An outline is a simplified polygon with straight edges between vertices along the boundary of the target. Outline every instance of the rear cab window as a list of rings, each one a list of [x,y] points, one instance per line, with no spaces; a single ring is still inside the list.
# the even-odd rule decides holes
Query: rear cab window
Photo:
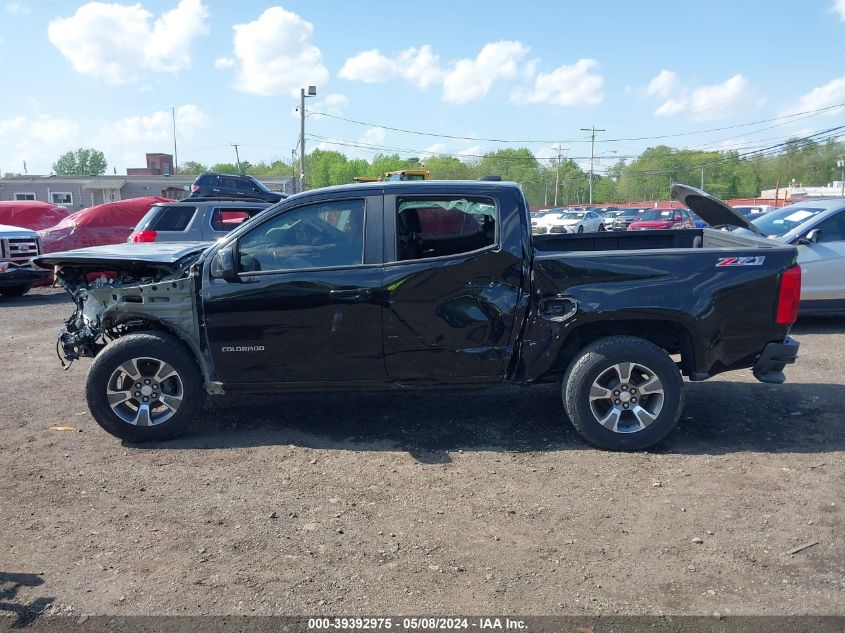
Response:
[[[492,199],[484,197],[439,196],[433,197],[397,197],[396,214],[397,261],[404,261],[433,258],[472,252],[496,245],[498,237],[498,217],[497,206]]]

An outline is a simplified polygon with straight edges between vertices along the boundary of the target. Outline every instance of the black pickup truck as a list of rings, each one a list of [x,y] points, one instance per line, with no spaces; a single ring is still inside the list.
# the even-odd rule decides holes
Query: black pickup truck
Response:
[[[640,449],[658,442],[675,426],[683,406],[683,375],[696,382],[728,370],[750,367],[761,382],[783,383],[783,367],[796,359],[798,344],[787,335],[797,313],[801,282],[795,248],[757,236],[743,237],[724,230],[701,229],[531,236],[529,211],[521,189],[513,182],[431,182],[364,183],[297,194],[255,216],[214,245],[190,243],[131,244],[44,255],[35,260],[40,267],[58,266],[58,276],[78,306],[59,337],[60,356],[70,361],[82,356],[95,357],[87,379],[86,398],[94,418],[109,433],[129,441],[158,440],[179,434],[199,411],[207,392],[369,389],[424,389],[556,382],[562,385],[563,408],[572,424],[591,444],[610,449]],[[713,226],[735,225],[755,229],[723,203],[694,188],[676,184],[674,196]]]

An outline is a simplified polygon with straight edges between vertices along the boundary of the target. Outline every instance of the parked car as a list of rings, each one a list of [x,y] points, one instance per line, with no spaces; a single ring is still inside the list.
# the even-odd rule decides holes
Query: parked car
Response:
[[[167,198],[153,196],[129,199],[92,206],[69,215],[54,226],[39,232],[45,253],[95,246],[114,244],[125,242],[135,227],[155,203],[168,202]]]
[[[268,208],[273,203],[265,202],[238,201],[229,199],[207,198],[190,198],[186,200],[157,204],[152,206],[147,214],[143,217],[129,236],[127,242],[198,241],[214,241],[224,236],[243,222]]]
[[[650,209],[643,212],[639,218],[628,226],[628,231],[649,230],[684,229],[691,229],[696,227],[689,212],[685,209]]]
[[[0,296],[7,297],[17,297],[25,294],[37,283],[49,280],[52,272],[33,267],[31,259],[42,253],[40,241],[36,232],[26,228],[0,224]]]
[[[621,210],[614,218],[612,223],[605,226],[614,231],[626,231],[631,223],[637,220],[643,212],[643,209],[639,208],[629,208]]]
[[[240,390],[279,391],[388,388],[395,399],[402,389],[559,383],[568,419],[589,442],[609,449],[640,449],[655,444],[674,428],[683,407],[683,374],[698,381],[728,370],[752,367],[757,380],[771,384],[784,381],[783,368],[797,357],[798,343],[787,336],[798,309],[801,269],[793,264],[797,248],[772,240],[709,229],[644,233],[528,236],[528,207],[518,183],[414,181],[349,185],[298,193],[247,222],[211,246],[181,243],[125,244],[40,256],[38,266],[55,266],[76,306],[59,338],[58,349],[65,360],[93,356],[85,394],[93,417],[107,432],[130,441],[161,440],[182,432],[201,408],[205,395]],[[752,225],[696,189],[676,185],[672,191],[713,224]],[[105,269],[119,273],[111,281],[89,275]]]
[[[553,209],[538,220],[536,224],[532,221],[532,232],[536,234],[554,233],[552,234],[605,231],[605,227],[602,219],[596,211],[586,211],[564,210]],[[533,230],[536,225],[537,231]]]
[[[753,219],[753,228],[772,239],[796,246],[803,276],[800,310],[801,314],[845,312],[845,198],[805,201],[777,209]],[[749,234],[749,229],[736,229],[733,234]]]
[[[709,226],[703,219],[696,214],[690,211],[690,215],[693,221],[695,228],[705,228]]]
[[[35,201],[31,200],[21,201],[7,200],[9,201],[0,201],[0,225],[4,225],[24,228],[36,231],[52,227],[68,216],[68,209],[64,206],[42,201]]]
[[[191,197],[219,197],[242,198],[252,198],[274,203],[286,198],[286,194],[271,191],[262,183],[254,177],[242,174],[227,174],[207,172],[198,176],[191,188]]]
[[[774,210],[775,207],[768,205],[739,205],[730,207],[735,211],[741,215],[752,220],[756,217]]]

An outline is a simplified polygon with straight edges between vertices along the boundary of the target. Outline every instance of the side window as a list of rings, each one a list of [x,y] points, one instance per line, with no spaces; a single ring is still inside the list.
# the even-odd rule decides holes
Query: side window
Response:
[[[219,177],[218,182],[218,187],[226,189],[231,189],[233,190],[237,188],[237,182],[234,178],[224,177]]]
[[[841,211],[817,225],[816,228],[820,230],[819,243],[845,241],[845,211]]]
[[[146,228],[158,231],[184,231],[190,222],[196,211],[196,207],[186,206],[164,206]]]
[[[430,258],[470,252],[496,244],[497,214],[495,203],[488,198],[439,197],[430,199],[412,198],[398,198],[396,211],[397,257],[399,261]]]
[[[363,262],[365,202],[359,199],[304,206],[283,213],[247,232],[239,241],[239,272],[246,272],[316,268],[357,265]]]
[[[243,209],[229,207],[227,208],[214,208],[212,214],[211,223],[213,231],[228,232],[232,230],[248,219],[262,210],[257,208]]]
[[[237,180],[237,188],[239,191],[252,192],[256,191],[258,188],[254,183],[250,181],[245,179]]]

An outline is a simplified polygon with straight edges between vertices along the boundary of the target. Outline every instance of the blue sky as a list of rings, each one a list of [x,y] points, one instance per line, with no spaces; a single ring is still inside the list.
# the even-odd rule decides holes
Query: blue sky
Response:
[[[314,114],[308,117],[309,149],[319,146],[369,158],[383,147],[470,156],[510,144],[471,139],[494,138],[543,141],[526,145],[541,156],[550,156],[556,140],[575,158],[590,154],[583,127],[602,127],[596,152],[611,159],[635,154],[661,140],[608,140],[683,134],[663,141],[675,146],[752,150],[801,134],[845,123],[844,108],[741,127],[730,127],[845,103],[845,0],[693,2],[427,2],[423,3],[303,1],[271,2],[203,0],[140,0],[137,4],[0,0],[0,170],[18,172],[26,159],[29,173],[48,173],[56,156],[78,146],[98,146],[118,172],[143,164],[143,153],[171,150],[170,110],[178,108],[179,159],[213,163],[235,158],[230,143],[239,143],[242,160],[288,159],[297,141],[296,93],[301,86],[316,82],[319,93],[306,108],[368,123],[360,125]],[[469,137],[464,140],[395,132],[382,126]]]

